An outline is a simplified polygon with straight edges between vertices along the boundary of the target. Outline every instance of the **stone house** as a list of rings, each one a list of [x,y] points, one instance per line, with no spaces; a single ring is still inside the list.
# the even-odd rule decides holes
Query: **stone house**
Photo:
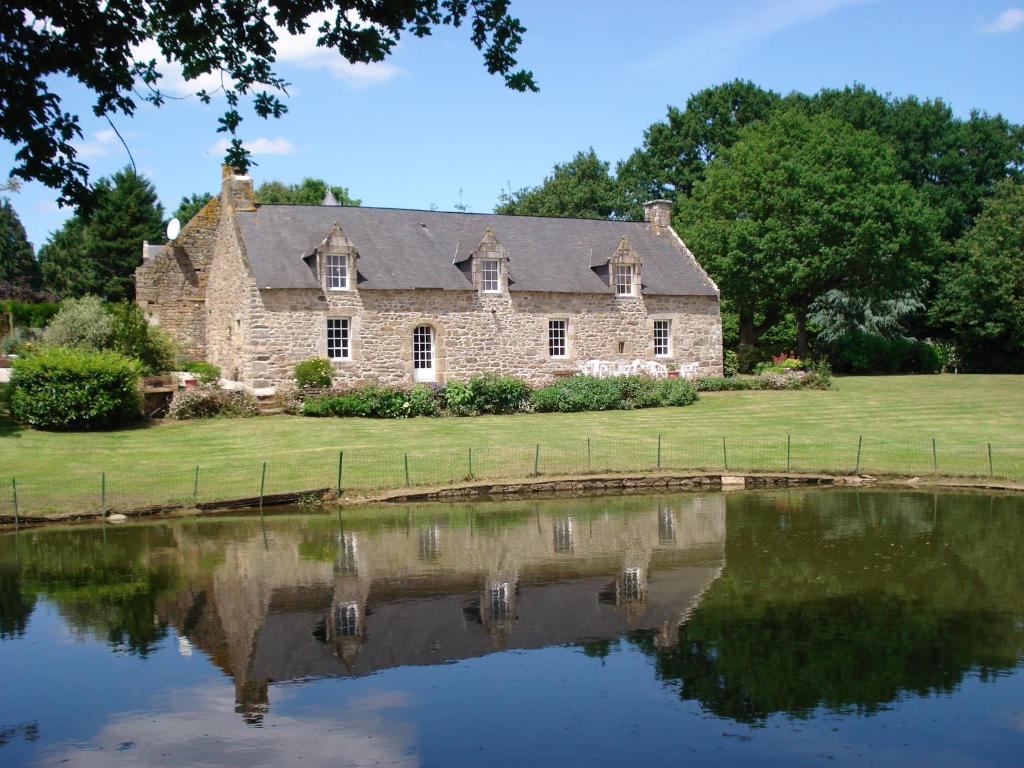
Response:
[[[670,364],[696,363],[700,375],[722,375],[722,348],[719,291],[669,224],[670,202],[654,201],[645,206],[645,222],[527,217],[337,206],[266,205],[254,203],[252,179],[224,168],[221,191],[165,246],[144,246],[144,262],[135,272],[137,300],[151,322],[165,328],[190,356],[219,365],[224,376],[255,390],[289,383],[296,362],[322,356],[333,361],[336,385],[376,382],[390,385],[461,380],[485,372],[513,374],[536,384],[576,370],[586,360],[654,360]]]

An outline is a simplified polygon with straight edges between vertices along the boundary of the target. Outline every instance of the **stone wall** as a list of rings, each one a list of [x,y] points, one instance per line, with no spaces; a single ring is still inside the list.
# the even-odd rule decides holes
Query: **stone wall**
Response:
[[[611,295],[543,293],[481,294],[472,291],[398,290],[328,291],[325,295],[313,290],[264,290],[251,305],[253,334],[252,369],[240,364],[243,382],[255,387],[282,385],[290,381],[295,363],[311,357],[326,356],[326,317],[351,317],[352,359],[335,362],[335,383],[343,386],[373,381],[391,385],[412,383],[412,335],[414,327],[425,324],[434,328],[437,381],[462,380],[483,372],[514,374],[534,384],[547,382],[555,375],[575,370],[580,361],[595,359],[612,360],[655,359],[664,363],[698,363],[700,375],[722,375],[721,324],[717,296],[681,296],[616,297]],[[568,356],[556,358],[548,356],[548,319],[568,319]],[[672,320],[670,356],[655,358],[653,343],[654,319]]]
[[[197,359],[206,359],[206,316],[205,301],[207,280],[216,248],[217,234],[222,218],[222,208],[219,198],[214,198],[183,228],[174,242],[138,267],[135,274],[136,300],[151,323],[164,329],[177,341],[185,355]]]

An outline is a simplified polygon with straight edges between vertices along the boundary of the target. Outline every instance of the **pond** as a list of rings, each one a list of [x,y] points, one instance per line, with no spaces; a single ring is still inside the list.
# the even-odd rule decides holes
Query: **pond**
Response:
[[[101,766],[198,765],[600,766],[689,764],[710,765],[1019,765],[1024,739],[1024,496],[850,489],[687,494],[324,510],[99,526],[32,529],[0,534],[0,764]]]

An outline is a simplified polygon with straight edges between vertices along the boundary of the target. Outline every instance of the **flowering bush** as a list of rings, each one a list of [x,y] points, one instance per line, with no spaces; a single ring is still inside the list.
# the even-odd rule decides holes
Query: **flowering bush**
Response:
[[[168,418],[180,420],[223,417],[227,418],[242,417],[250,417],[258,415],[258,405],[256,399],[247,392],[222,390],[213,388],[205,387],[179,391],[174,396],[166,414]]]

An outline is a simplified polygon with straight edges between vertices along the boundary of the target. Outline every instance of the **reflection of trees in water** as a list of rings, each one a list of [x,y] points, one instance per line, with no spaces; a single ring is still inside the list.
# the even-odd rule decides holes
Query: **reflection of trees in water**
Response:
[[[30,613],[37,594],[54,603],[72,631],[90,634],[120,649],[146,656],[166,635],[167,623],[157,618],[157,602],[176,582],[177,564],[149,557],[152,547],[171,544],[171,531],[160,526],[143,529],[58,529],[21,534],[26,539],[20,543],[19,576],[8,577],[7,570],[13,568],[8,551],[0,553],[6,564],[0,576],[0,613],[5,624],[9,613],[15,623],[20,620],[22,629],[29,613],[18,619],[15,595],[5,593],[15,589]]]
[[[657,650],[653,632],[632,633],[629,640],[655,659],[658,678],[678,682],[681,698],[696,701],[719,716],[752,723],[778,712],[804,717],[817,707],[871,713],[898,699],[904,691],[922,695],[953,690],[969,671],[986,680],[1017,667],[1024,649],[1024,611],[1019,597],[1024,589],[1024,522],[1019,499],[989,500],[965,496],[932,497],[925,494],[830,493],[800,496],[803,508],[793,515],[785,493],[729,497],[725,571],[680,630],[678,646]]]
[[[21,584],[20,569],[12,564],[0,565],[0,639],[22,636],[36,602],[34,593],[23,591]]]

